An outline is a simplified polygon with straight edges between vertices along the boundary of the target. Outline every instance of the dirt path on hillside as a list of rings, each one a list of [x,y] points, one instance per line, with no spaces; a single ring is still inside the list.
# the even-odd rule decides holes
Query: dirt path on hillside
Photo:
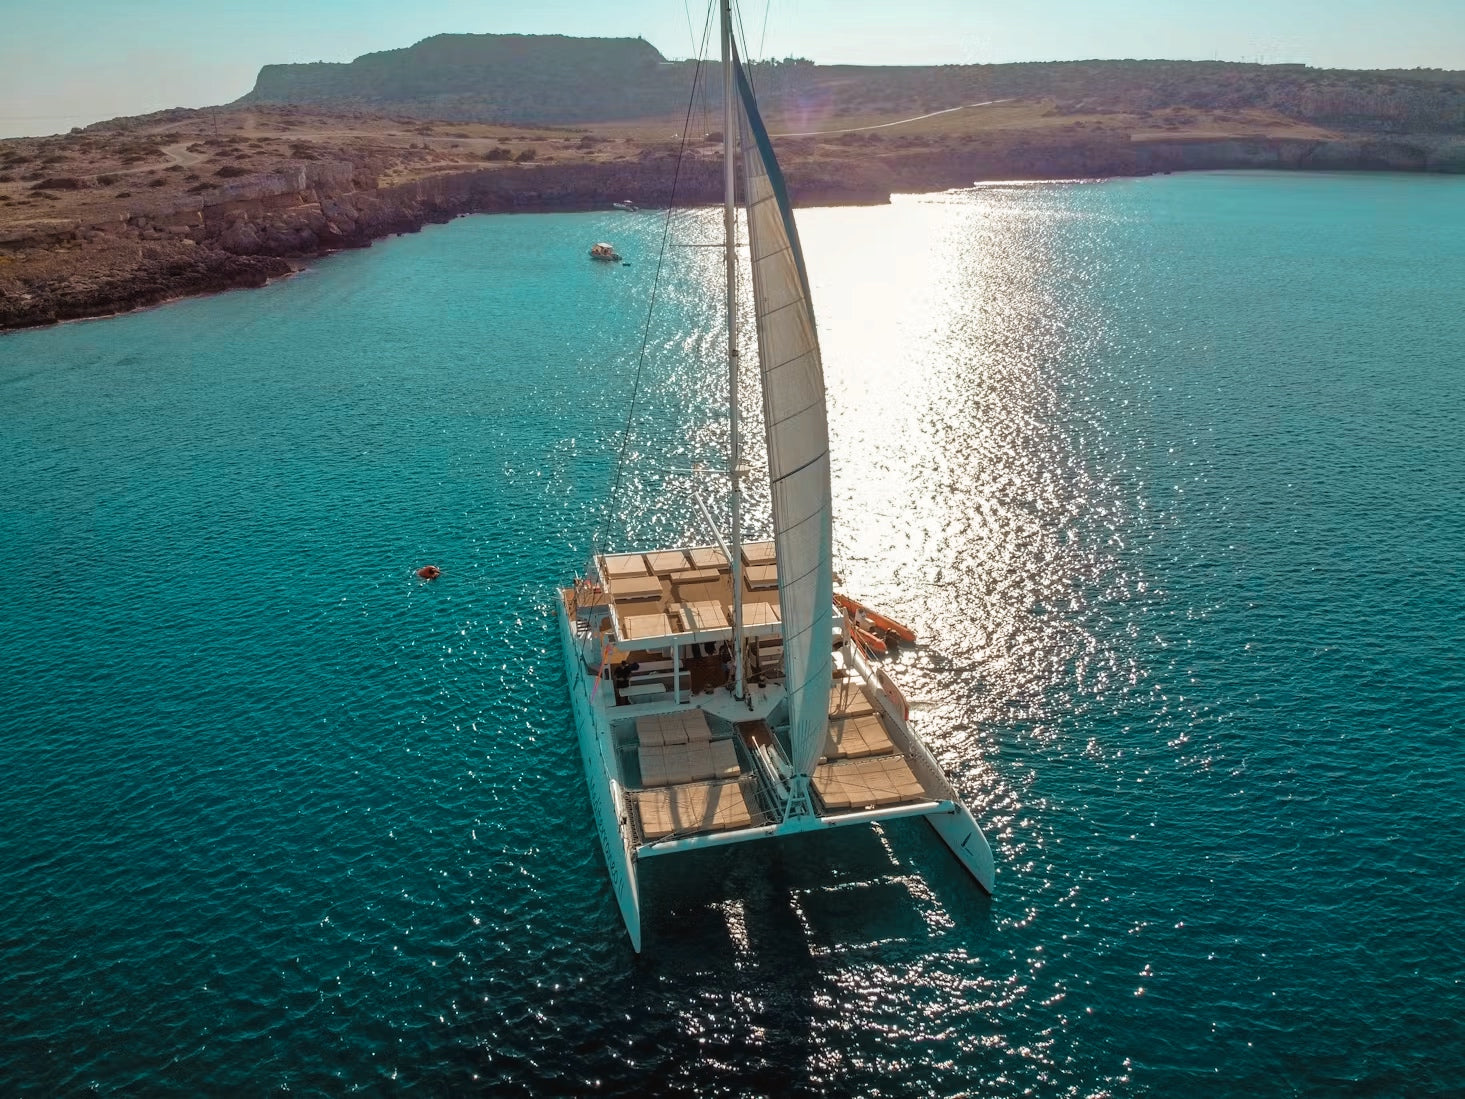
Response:
[[[179,143],[163,147],[159,150],[171,165],[176,165],[187,168],[195,166],[210,158],[208,154],[194,153],[188,150],[188,143]],[[136,167],[112,169],[109,174],[114,175],[134,174],[157,171],[159,166],[155,163]]]
[[[841,134],[874,130],[892,127],[969,109],[1012,102],[1011,98],[991,100],[944,109],[890,122],[840,129],[795,133],[775,133],[768,136],[776,138],[797,138]]]

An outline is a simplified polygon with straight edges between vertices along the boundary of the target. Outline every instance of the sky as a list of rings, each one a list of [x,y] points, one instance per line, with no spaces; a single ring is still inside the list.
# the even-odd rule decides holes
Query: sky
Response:
[[[579,36],[644,37],[671,59],[695,55],[692,25],[701,30],[706,0],[367,0],[139,0],[0,0],[0,137],[62,132],[97,120],[176,106],[203,106],[228,102],[251,90],[258,69],[266,63],[349,60],[364,53],[399,48],[440,32],[555,33]],[[1209,59],[1307,63],[1316,67],[1465,69],[1465,0],[912,0],[741,0],[746,57],[804,56],[821,63],[958,64],[1101,58]]]

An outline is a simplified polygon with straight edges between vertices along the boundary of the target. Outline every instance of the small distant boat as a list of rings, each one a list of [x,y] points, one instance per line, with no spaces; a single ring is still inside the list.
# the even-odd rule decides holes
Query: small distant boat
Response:
[[[634,212],[638,210],[637,204],[628,199],[612,203],[614,208],[628,212]]]
[[[622,258],[609,243],[602,242],[594,245],[589,251],[589,255],[592,260],[607,262],[620,262]]]

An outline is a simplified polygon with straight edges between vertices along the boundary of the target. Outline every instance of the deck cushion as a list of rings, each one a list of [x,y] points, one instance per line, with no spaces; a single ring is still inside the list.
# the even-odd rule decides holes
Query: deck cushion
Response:
[[[681,833],[722,831],[751,826],[755,820],[755,813],[740,782],[728,781],[717,783],[669,787],[640,791],[634,796],[644,838],[650,840]]]
[[[710,753],[714,777],[721,778],[732,778],[742,773],[733,741],[724,739],[711,742]]]
[[[603,558],[605,571],[609,578],[645,575],[647,571],[645,558],[640,554],[624,554],[626,555],[607,556]]]
[[[688,554],[694,567],[698,569],[710,569],[714,570],[727,567],[728,563],[726,555],[717,547],[702,547],[689,550]]]
[[[903,756],[888,756],[846,760],[817,766],[812,785],[822,802],[829,809],[865,809],[922,800],[928,796]]]
[[[887,754],[894,750],[894,746],[879,716],[874,714],[865,714],[860,716],[831,719],[826,737],[823,755],[829,759],[882,755]]]
[[[652,572],[656,574],[665,574],[687,569],[689,564],[685,553],[679,550],[651,552],[645,556]]]
[[[851,678],[835,679],[831,686],[829,712],[830,717],[851,717],[875,713],[875,706],[859,680]]]

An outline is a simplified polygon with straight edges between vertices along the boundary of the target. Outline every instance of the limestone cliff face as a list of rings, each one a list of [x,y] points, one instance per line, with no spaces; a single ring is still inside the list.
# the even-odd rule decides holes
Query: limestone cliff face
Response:
[[[779,115],[827,102],[877,108],[897,116],[982,99],[1050,100],[1066,113],[1130,113],[1176,107],[1204,109],[1260,109],[1349,131],[1402,133],[1418,131],[1465,133],[1465,72],[1323,70],[1297,64],[1269,65],[1213,61],[1134,60],[1042,62],[990,65],[894,66],[816,65],[802,58],[757,63],[752,68],[766,114]],[[407,48],[365,55],[349,64],[266,65],[243,104],[282,103],[363,107],[386,114],[452,120],[566,123],[674,116],[684,111],[695,62],[668,62],[645,40],[515,35],[439,35]],[[714,61],[707,90],[707,106],[716,112],[721,94]]]
[[[218,250],[189,247],[177,240],[163,240],[134,249],[122,265],[107,265],[88,273],[79,273],[33,285],[19,294],[0,293],[0,331],[52,324],[65,320],[105,316],[165,302],[181,296],[257,287],[292,271],[289,262],[277,257],[239,256]]]
[[[1231,168],[1259,168],[1317,170],[1371,170],[1456,173],[1465,170],[1465,138],[1452,135],[1413,135],[1406,137],[1353,138],[1324,141],[1275,139],[1204,141],[1169,140],[1135,143],[1138,167],[1149,172]]]
[[[324,161],[232,183],[221,198],[201,207],[184,206],[165,215],[131,218],[125,228],[148,240],[160,235],[183,236],[204,247],[237,256],[305,257],[340,248],[365,246],[375,239],[467,213],[601,209],[625,198],[645,207],[721,201],[721,167],[706,159],[683,163],[673,197],[671,159],[655,157],[636,162],[528,165],[447,172],[392,186],[379,186],[376,165]],[[850,162],[791,161],[787,171],[794,202],[803,205],[881,203],[896,191],[916,192],[963,186],[985,179],[1093,178],[1200,169],[1235,168],[1465,171],[1465,139],[1250,140],[1134,142],[1118,137],[1087,139],[1062,148],[955,149],[861,158]]]
[[[597,209],[626,198],[647,206],[667,203],[671,166],[657,159],[631,165],[550,165],[446,172],[395,185],[379,186],[372,172],[347,163],[316,163],[288,176],[276,174],[251,180],[223,201],[176,214],[173,222],[190,226],[188,234],[199,243],[239,255],[307,256],[339,248],[364,246],[384,236],[409,231],[465,213]],[[710,164],[683,165],[676,200],[694,203],[709,202],[720,194],[721,171]]]
[[[376,164],[325,160],[232,182],[204,206],[182,199],[163,211],[133,215],[121,224],[86,228],[69,223],[38,226],[36,231],[66,237],[101,231],[126,234],[141,240],[185,238],[200,246],[238,256],[306,257],[335,249],[368,245],[374,239],[467,213],[601,209],[625,198],[644,206],[721,201],[721,170],[713,160],[684,162],[673,197],[671,159],[654,157],[636,162],[527,165],[446,172],[391,186],[379,186]],[[792,197],[803,206],[885,202],[896,191],[916,192],[963,186],[985,179],[1094,178],[1187,170],[1233,168],[1465,171],[1465,138],[1309,140],[1130,141],[1118,135],[1081,141],[1062,147],[957,148],[863,157],[849,162],[792,161],[787,170]]]

